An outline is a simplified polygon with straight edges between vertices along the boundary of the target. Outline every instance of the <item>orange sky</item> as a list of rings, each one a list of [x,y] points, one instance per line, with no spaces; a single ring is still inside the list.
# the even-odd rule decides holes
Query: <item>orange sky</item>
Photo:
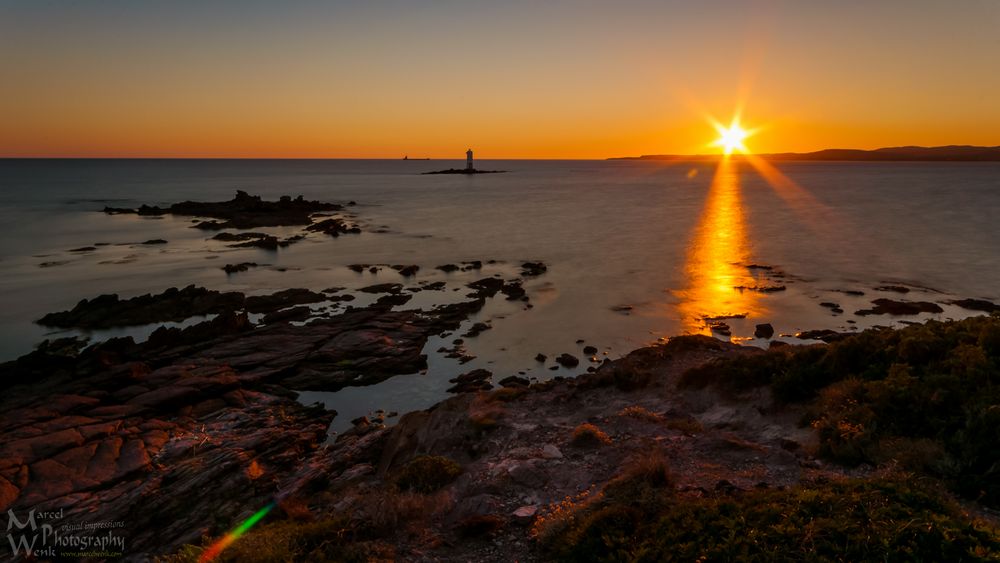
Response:
[[[808,3],[791,1],[617,2],[554,0],[546,3],[453,1],[352,3],[225,1],[152,3],[119,1],[55,1],[0,4],[0,156],[191,157],[459,157],[471,145],[480,158],[599,158],[637,154],[715,152],[708,144],[716,137],[704,114],[726,121],[741,103],[745,125],[762,129],[746,143],[755,152],[952,144],[1000,145],[1000,2],[987,0]]]

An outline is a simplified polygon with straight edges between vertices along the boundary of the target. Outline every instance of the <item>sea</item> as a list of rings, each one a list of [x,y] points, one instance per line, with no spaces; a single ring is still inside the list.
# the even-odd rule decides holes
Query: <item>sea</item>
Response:
[[[375,412],[401,413],[427,407],[447,396],[448,379],[469,369],[488,368],[498,378],[519,373],[536,380],[575,375],[603,361],[679,334],[703,333],[749,346],[768,347],[770,340],[754,336],[756,324],[772,324],[775,339],[800,344],[799,332],[826,329],[842,332],[982,314],[953,305],[951,300],[974,298],[1000,302],[1000,163],[767,162],[752,159],[709,162],[497,160],[476,162],[477,167],[505,173],[474,175],[423,175],[429,171],[464,166],[460,160],[0,160],[0,268],[0,361],[13,360],[46,339],[80,334],[94,341],[127,334],[142,341],[156,326],[120,328],[90,332],[55,330],[33,322],[47,313],[72,308],[79,300],[113,292],[124,298],[189,285],[259,294],[292,287],[356,289],[377,283],[447,282],[448,291],[423,291],[401,308],[428,308],[462,298],[464,284],[489,275],[518,276],[523,261],[545,262],[548,272],[524,281],[532,306],[496,298],[467,323],[488,322],[492,328],[464,343],[474,360],[463,364],[436,351],[455,337],[433,338],[427,343],[428,369],[371,386],[347,388],[335,393],[302,392],[300,401],[322,403],[339,412],[332,431],[342,431],[354,417]],[[272,200],[284,195],[356,205],[349,208],[365,232],[334,238],[318,233],[278,251],[231,248],[192,226],[192,217],[106,215],[103,208],[231,199],[238,189]],[[855,315],[880,298],[937,303],[944,311],[913,316]],[[417,276],[406,280],[390,268],[357,274],[346,267],[352,263],[420,265]],[[479,259],[484,269],[446,274],[435,266]],[[565,352],[582,359],[576,368],[553,367],[551,359]],[[258,262],[249,271],[228,275],[220,267],[235,262]],[[260,229],[282,235],[298,233],[298,227]],[[582,346],[596,346],[597,354],[583,355]],[[163,245],[139,244],[150,239],[166,239]],[[551,358],[544,364],[534,360],[539,352]]]

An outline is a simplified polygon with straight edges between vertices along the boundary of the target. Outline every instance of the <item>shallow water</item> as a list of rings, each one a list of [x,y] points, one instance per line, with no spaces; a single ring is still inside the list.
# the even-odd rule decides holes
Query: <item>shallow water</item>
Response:
[[[511,274],[523,260],[542,260],[549,272],[526,282],[534,309],[497,299],[471,322],[492,319],[493,329],[466,343],[475,360],[463,366],[433,353],[442,343],[429,343],[429,372],[396,378],[374,387],[307,396],[339,409],[338,424],[374,408],[403,411],[435,403],[453,374],[480,366],[504,375],[520,371],[541,379],[574,371],[548,369],[532,360],[536,354],[580,353],[580,338],[614,358],[655,339],[685,332],[708,332],[701,317],[746,313],[748,318],[728,320],[734,339],[750,342],[755,323],[771,322],[780,334],[823,328],[846,330],[903,321],[965,316],[971,313],[946,304],[944,314],[905,318],[852,316],[876,297],[945,301],[957,297],[1000,298],[1000,237],[994,223],[1000,215],[1000,165],[992,163],[781,163],[777,165],[603,161],[494,161],[478,163],[480,168],[508,170],[506,174],[475,176],[421,176],[419,172],[461,165],[460,161],[0,161],[0,220],[6,226],[0,244],[0,359],[15,358],[54,332],[31,322],[48,312],[70,308],[80,299],[113,292],[125,297],[191,284],[222,290],[262,292],[290,287],[323,288],[403,281],[395,271],[358,275],[344,267],[352,263],[419,264],[422,268],[414,282],[446,280],[449,292],[422,292],[406,308],[454,299],[452,288],[482,276],[436,272],[435,265],[467,260],[500,260],[492,271]],[[189,227],[191,218],[111,216],[98,212],[106,205],[125,207],[181,201],[230,199],[237,188],[272,199],[285,194],[336,202],[357,200],[355,211],[368,232],[334,239],[319,234],[274,253],[256,249],[232,249]],[[252,260],[269,266],[227,276],[221,265]],[[903,295],[873,291],[887,281],[924,287]],[[733,287],[785,285],[786,291],[765,293]],[[91,335],[131,334],[142,339],[150,326]],[[819,302],[838,302],[846,312],[836,317]],[[157,237],[170,241],[161,247],[133,244]],[[106,242],[91,253],[68,250]],[[835,292],[844,289],[865,291],[861,298]],[[747,269],[752,264],[771,266],[773,270]],[[384,225],[390,233],[369,232]],[[264,230],[293,233],[297,228]]]

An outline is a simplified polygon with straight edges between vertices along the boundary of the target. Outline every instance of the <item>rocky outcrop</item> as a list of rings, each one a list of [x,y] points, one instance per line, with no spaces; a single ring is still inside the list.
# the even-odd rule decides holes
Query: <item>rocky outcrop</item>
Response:
[[[773,326],[769,323],[765,323],[761,324],[757,324],[755,327],[754,337],[768,339],[772,338],[774,334],[774,330]]]
[[[336,238],[342,234],[356,234],[361,233],[361,229],[357,226],[349,223],[339,218],[329,218],[314,223],[305,228],[307,231],[320,232]]]
[[[874,307],[856,311],[855,315],[863,316],[872,315],[881,315],[885,314],[897,316],[908,315],[916,315],[922,313],[940,313],[944,311],[937,303],[922,301],[900,301],[881,298],[872,301]]]
[[[149,324],[170,321],[180,321],[193,316],[205,315],[237,309],[243,307],[244,295],[239,292],[220,292],[190,285],[182,289],[170,288],[158,295],[147,294],[123,300],[116,294],[107,294],[91,299],[82,299],[72,310],[47,314],[36,322],[43,325],[66,328],[70,327],[92,329]]]
[[[246,271],[253,267],[257,267],[259,265],[255,262],[241,262],[243,263],[231,264],[227,264],[221,268],[228,274],[231,274]]]
[[[48,314],[38,320],[39,325],[91,329],[152,324],[171,321],[181,321],[193,317],[227,312],[245,309],[252,313],[271,313],[290,306],[313,303],[330,300],[340,300],[306,289],[287,289],[269,295],[247,296],[240,292],[221,292],[193,286],[188,286],[182,289],[170,288],[159,294],[154,295],[148,294],[123,300],[114,294],[81,300],[72,310]],[[247,263],[234,266],[231,271],[241,271],[256,264]]]
[[[204,535],[218,535],[271,500],[309,495],[311,488],[345,486],[372,472],[385,432],[371,422],[329,447],[323,445],[333,412],[298,405],[291,390],[310,389],[335,390],[347,385],[367,384],[427,367],[422,350],[431,335],[454,330],[484,303],[477,299],[426,311],[392,311],[376,305],[297,325],[284,322],[308,312],[308,307],[287,305],[323,297],[306,290],[290,290],[272,295],[246,298],[247,309],[272,311],[265,318],[269,325],[253,329],[245,313],[223,312],[210,321],[184,328],[159,328],[141,345],[128,338],[114,339],[84,348],[78,339],[51,341],[18,360],[0,365],[0,495],[0,509],[64,510],[63,525],[113,519],[128,522],[123,532],[130,553],[167,553],[182,543],[196,543]]]
[[[104,212],[109,214],[130,213],[149,216],[171,214],[176,215],[214,218],[222,221],[209,221],[200,223],[198,227],[217,230],[230,228],[243,229],[279,226],[308,225],[312,223],[311,214],[323,211],[338,211],[344,209],[341,205],[316,201],[308,201],[299,196],[294,199],[288,196],[283,196],[277,201],[267,201],[258,196],[252,196],[243,191],[238,191],[232,200],[221,202],[199,202],[187,201],[173,204],[166,208],[143,205],[137,209],[105,208]]]
[[[992,302],[986,300],[980,299],[966,298],[968,299],[962,299],[950,301],[949,303],[968,310],[979,311],[991,313],[1000,311],[1000,306]]]

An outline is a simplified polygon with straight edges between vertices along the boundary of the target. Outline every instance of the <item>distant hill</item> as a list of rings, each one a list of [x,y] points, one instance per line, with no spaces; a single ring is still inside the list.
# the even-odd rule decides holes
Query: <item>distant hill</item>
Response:
[[[784,161],[950,161],[975,162],[1000,161],[1000,146],[990,147],[951,145],[952,146],[929,147],[909,146],[882,148],[874,150],[846,149],[828,149],[805,153],[777,153],[756,155],[769,160]],[[720,155],[644,155],[637,157],[617,157],[608,160],[716,160]],[[733,157],[740,158],[740,154]]]

